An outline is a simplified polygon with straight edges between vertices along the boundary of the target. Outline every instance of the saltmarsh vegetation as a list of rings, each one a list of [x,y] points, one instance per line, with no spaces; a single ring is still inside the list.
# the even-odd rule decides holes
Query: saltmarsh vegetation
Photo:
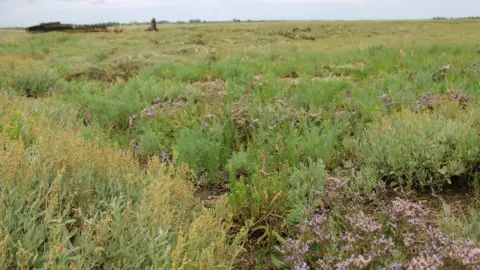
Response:
[[[185,166],[167,166],[152,158],[148,164],[148,169],[141,168],[131,153],[109,146],[98,128],[84,129],[79,127],[73,116],[59,122],[53,121],[46,115],[56,103],[34,102],[2,95],[1,106],[2,115],[25,119],[30,127],[18,126],[19,132],[6,126],[0,137],[2,186],[1,205],[1,264],[6,268],[13,266],[21,268],[73,268],[78,269],[105,268],[210,269],[231,267],[241,249],[241,238],[231,238],[228,232],[231,226],[233,217],[223,196],[209,210],[201,206],[201,202],[195,198],[191,171]],[[70,113],[66,108],[58,114]]]
[[[479,236],[475,228],[478,212],[480,150],[478,102],[479,79],[478,50],[477,21],[440,22],[282,23],[261,24],[167,25],[154,34],[132,27],[119,34],[101,33],[27,35],[18,31],[2,32],[0,39],[0,254],[2,268],[143,269],[285,269],[420,269],[426,265],[441,268],[478,268],[480,263]]]

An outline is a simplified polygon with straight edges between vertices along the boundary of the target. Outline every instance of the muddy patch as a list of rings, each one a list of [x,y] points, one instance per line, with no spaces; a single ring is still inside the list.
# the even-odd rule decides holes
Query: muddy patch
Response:
[[[202,203],[206,207],[214,205],[215,202],[222,196],[228,193],[229,189],[225,186],[216,185],[218,186],[208,185],[204,185],[206,186],[199,186],[196,191],[195,194],[195,198],[199,199]]]
[[[82,78],[84,77],[88,80],[99,81],[107,81],[111,79],[111,76],[107,69],[101,69],[97,67],[91,67],[83,70],[79,70],[71,72],[66,78],[67,81],[70,81]]]
[[[225,89],[227,85],[225,81],[218,79],[208,79],[205,81],[200,81],[192,82],[190,85],[194,87],[205,91],[216,92],[221,91]]]

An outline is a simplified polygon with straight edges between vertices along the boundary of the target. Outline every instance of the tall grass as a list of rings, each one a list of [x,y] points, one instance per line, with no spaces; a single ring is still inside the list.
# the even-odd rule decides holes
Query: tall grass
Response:
[[[101,141],[96,141],[97,135],[87,140],[84,135],[85,128],[76,127],[72,124],[60,125],[51,121],[44,115],[34,112],[35,108],[30,101],[2,96],[0,103],[2,115],[10,110],[21,110],[32,126],[30,135],[35,139],[27,148],[25,137],[11,137],[8,129],[0,134],[2,154],[0,158],[2,179],[0,183],[2,187],[0,213],[2,244],[2,267],[47,268],[89,268],[106,267],[135,268],[196,269],[229,268],[240,251],[240,240],[230,239],[228,232],[231,225],[232,215],[223,198],[211,209],[205,209],[194,196],[195,189],[192,183],[190,169],[186,166],[173,167],[160,164],[159,159],[151,159],[145,172],[130,153],[106,145]]]

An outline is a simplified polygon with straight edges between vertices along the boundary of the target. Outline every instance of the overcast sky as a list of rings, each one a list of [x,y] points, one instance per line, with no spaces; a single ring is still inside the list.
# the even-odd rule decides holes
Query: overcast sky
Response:
[[[58,21],[77,24],[88,23],[97,23],[109,21],[129,22],[134,21],[149,21],[153,16],[158,20],[178,21],[198,18],[204,20],[231,20],[235,18],[245,20],[249,19],[282,20],[312,20],[323,19],[327,20],[338,19],[350,20],[363,19],[416,19],[431,18],[435,16],[453,17],[480,16],[480,0],[239,0],[77,0],[0,0],[0,27],[13,26],[27,26],[50,21]]]

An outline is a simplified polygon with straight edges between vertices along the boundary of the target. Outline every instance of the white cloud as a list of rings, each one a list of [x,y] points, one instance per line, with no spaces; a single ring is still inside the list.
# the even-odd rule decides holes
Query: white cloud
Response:
[[[280,4],[368,4],[372,3],[372,0],[259,0],[260,2],[264,2]]]
[[[156,7],[179,6],[188,4],[191,5],[206,5],[217,4],[223,2],[220,0],[204,0],[200,1],[190,0],[175,0],[177,1],[169,0],[134,0],[136,1],[128,0],[53,0],[53,1],[70,3],[71,4],[104,4],[108,5],[112,8],[124,6],[135,7]],[[32,0],[30,1],[36,1]]]
[[[57,0],[61,2],[74,3],[81,3],[98,4],[102,4],[109,3],[109,1],[107,0]]]

